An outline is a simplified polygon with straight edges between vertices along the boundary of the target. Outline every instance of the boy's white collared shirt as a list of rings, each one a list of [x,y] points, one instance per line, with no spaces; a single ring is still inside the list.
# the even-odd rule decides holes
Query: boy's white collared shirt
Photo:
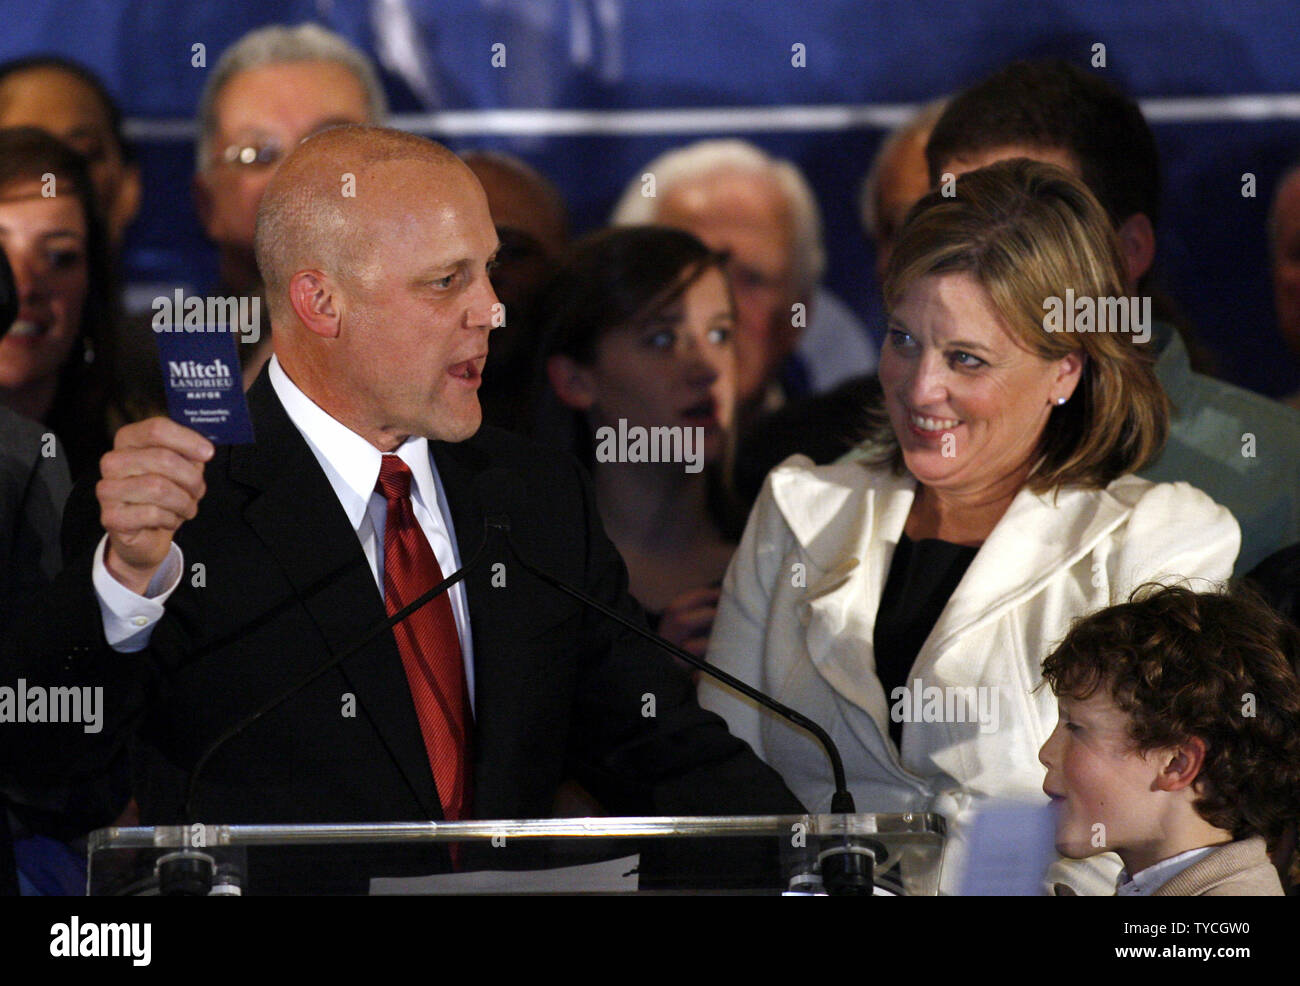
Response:
[[[1208,846],[1187,851],[1158,862],[1130,877],[1128,870],[1122,870],[1118,879],[1116,896],[1151,896],[1157,890],[1187,868],[1204,858],[1221,846]]]

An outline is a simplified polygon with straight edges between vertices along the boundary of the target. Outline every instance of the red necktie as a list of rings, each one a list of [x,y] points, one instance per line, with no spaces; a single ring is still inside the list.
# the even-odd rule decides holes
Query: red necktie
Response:
[[[444,592],[393,627],[445,818],[450,821],[459,820],[469,813],[469,728],[471,720],[462,653],[448,594]],[[386,609],[390,616],[445,578],[432,550],[415,517],[410,497],[411,471],[397,455],[384,454],[376,490],[387,499],[387,516],[384,537],[384,580]]]

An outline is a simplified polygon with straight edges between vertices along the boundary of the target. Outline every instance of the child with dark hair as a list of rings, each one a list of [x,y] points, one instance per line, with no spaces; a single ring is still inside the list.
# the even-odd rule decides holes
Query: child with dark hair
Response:
[[[723,576],[744,518],[735,515],[727,482],[736,411],[735,309],[723,255],[711,251],[692,234],[662,226],[628,226],[597,232],[575,245],[567,262],[543,290],[537,305],[545,386],[537,436],[569,447],[593,469],[598,507],[608,533],[628,566],[631,594],[645,607],[655,629],[670,641],[702,657],[707,645]],[[680,438],[667,455],[642,438]]]
[[[1283,895],[1282,885],[1266,851],[1288,842],[1300,812],[1300,683],[1294,670],[1300,654],[1300,634],[1246,589],[1228,595],[1194,592],[1182,586],[1143,586],[1125,604],[1109,607],[1079,621],[1043,665],[1043,677],[1058,698],[1061,719],[1038,755],[1048,771],[1043,787],[1058,808],[1057,851],[1076,859],[1112,850],[1124,861],[1118,896]]]

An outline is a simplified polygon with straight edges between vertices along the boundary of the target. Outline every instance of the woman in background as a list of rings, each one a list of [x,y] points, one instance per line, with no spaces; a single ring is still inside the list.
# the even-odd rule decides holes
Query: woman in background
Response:
[[[689,233],[644,225],[603,231],[577,244],[566,266],[553,278],[540,299],[542,351],[549,396],[578,418],[565,437],[593,470],[598,506],[607,532],[628,566],[631,594],[641,602],[661,636],[703,657],[715,611],[719,584],[735,546],[722,482],[731,446],[735,404],[734,310],[721,256],[711,252]],[[667,461],[628,461],[642,456],[630,443],[623,449],[619,435],[649,435],[651,427],[669,429],[679,439]]]
[[[102,378],[114,309],[109,254],[84,161],[75,151],[40,130],[25,127],[0,130],[0,243],[13,269],[19,309],[17,318],[0,343],[0,402],[20,415],[48,426],[66,449],[73,479],[94,468],[110,443],[107,381]]]

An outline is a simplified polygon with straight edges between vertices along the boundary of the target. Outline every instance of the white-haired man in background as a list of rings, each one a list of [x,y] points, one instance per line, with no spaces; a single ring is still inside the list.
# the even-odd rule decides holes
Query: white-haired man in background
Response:
[[[833,461],[853,447],[865,424],[864,409],[879,393],[873,365],[869,370],[848,374],[829,389],[792,402],[758,419],[741,438],[735,461],[734,486],[742,502],[753,503],[768,472],[791,454],[802,453],[821,465]],[[910,207],[929,190],[929,174],[924,149],[930,133],[946,105],[946,99],[928,104],[889,133],[873,157],[858,196],[859,215],[865,234],[874,246],[877,283],[881,281],[899,231]]]
[[[846,378],[875,369],[876,349],[865,327],[844,304],[820,286],[826,265],[820,211],[811,189],[797,167],[741,140],[706,140],[666,152],[643,168],[625,190],[610,219],[613,225],[656,223],[684,229],[699,237],[708,247],[730,254],[729,272],[737,306],[736,350],[742,426],[760,412],[778,406],[784,397],[828,390]]]
[[[386,99],[374,67],[367,56],[343,38],[313,23],[296,26],[271,25],[249,32],[224,51],[206,81],[197,112],[198,134],[194,191],[198,213],[206,232],[219,248],[221,285],[239,291],[257,285],[260,280],[252,251],[257,208],[266,187],[281,162],[302,139],[328,126],[347,123],[381,124],[387,113]]]
[[[268,183],[287,154],[306,137],[326,127],[341,124],[382,124],[387,116],[387,99],[372,61],[343,37],[313,23],[295,26],[271,25],[250,31],[223,52],[206,81],[198,109],[198,137],[193,188],[197,212],[206,233],[219,249],[219,282],[214,292],[223,296],[258,294],[261,288],[253,247],[257,209]],[[265,326],[253,352],[241,352],[246,385],[252,380],[271,352],[269,326]]]

